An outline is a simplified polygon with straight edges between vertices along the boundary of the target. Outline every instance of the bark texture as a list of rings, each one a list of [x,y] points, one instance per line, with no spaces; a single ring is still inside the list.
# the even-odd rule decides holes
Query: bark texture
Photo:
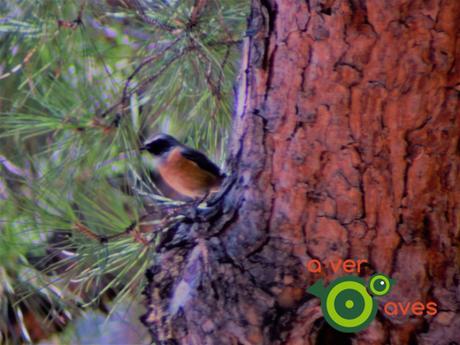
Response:
[[[460,344],[460,110],[460,0],[253,0],[248,32],[243,51],[242,64],[230,151],[230,165],[233,175],[212,207],[195,218],[174,228],[163,243],[158,261],[148,272],[148,312],[143,319],[158,344],[376,344]],[[321,277],[328,281],[344,274],[327,270],[320,274],[309,273],[305,265],[313,258],[326,262],[339,259],[367,259],[369,263],[361,275],[365,277],[374,272],[386,273],[398,281],[391,293],[381,299],[378,316],[368,329],[351,335],[334,332],[323,322],[318,299],[306,293],[305,288]],[[387,317],[380,307],[389,300],[399,302],[436,301],[439,313],[433,317],[408,315]]]

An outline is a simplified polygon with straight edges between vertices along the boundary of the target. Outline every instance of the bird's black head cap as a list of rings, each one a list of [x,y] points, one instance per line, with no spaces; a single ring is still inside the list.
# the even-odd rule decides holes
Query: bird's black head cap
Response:
[[[143,146],[141,146],[140,151],[145,150],[149,152],[153,155],[160,155],[168,151],[174,147],[181,145],[175,138],[169,135],[165,134],[158,134],[146,140]]]

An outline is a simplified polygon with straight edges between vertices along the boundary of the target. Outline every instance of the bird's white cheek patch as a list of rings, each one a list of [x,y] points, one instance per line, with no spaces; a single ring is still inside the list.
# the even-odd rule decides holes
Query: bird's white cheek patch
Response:
[[[143,153],[142,156],[142,160],[145,167],[150,170],[155,170],[158,166],[158,158],[153,157],[151,154],[147,153]]]

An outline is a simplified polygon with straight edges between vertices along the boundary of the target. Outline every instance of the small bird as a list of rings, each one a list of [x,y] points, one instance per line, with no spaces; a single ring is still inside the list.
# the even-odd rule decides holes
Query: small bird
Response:
[[[172,136],[165,134],[158,134],[146,141],[139,150],[148,152],[150,157],[153,157],[153,169],[166,184],[174,191],[184,197],[194,199],[206,198],[209,194],[218,190],[225,176],[220,170],[218,166],[208,159],[206,155],[181,143]]]

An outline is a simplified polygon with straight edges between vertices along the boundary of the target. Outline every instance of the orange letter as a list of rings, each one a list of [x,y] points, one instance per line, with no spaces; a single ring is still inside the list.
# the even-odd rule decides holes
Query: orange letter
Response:
[[[319,260],[313,259],[308,262],[307,267],[308,271],[312,273],[321,273],[321,263]]]
[[[389,315],[390,316],[397,316],[398,314],[398,308],[395,302],[387,302],[384,306],[384,310],[385,314]],[[391,310],[390,308],[391,306]]]
[[[348,259],[343,262],[343,270],[348,273],[352,273],[355,269],[356,265],[355,261],[353,260]]]
[[[437,314],[437,304],[434,302],[428,302],[426,306],[427,310],[427,314],[432,316]]]
[[[411,303],[409,302],[406,303],[404,307],[403,303],[398,302],[398,305],[402,313],[402,315],[406,316],[409,310],[410,306]]]
[[[335,266],[334,261],[330,261],[330,265],[334,273],[336,273],[338,270],[342,262],[342,259],[338,259],[340,260],[337,260],[337,264]]]
[[[367,264],[368,262],[368,261],[364,259],[365,260],[358,260],[358,268],[357,272],[360,273],[361,271],[361,265],[363,264]]]
[[[423,315],[423,311],[425,310],[425,306],[422,302],[416,301],[418,302],[413,303],[412,308],[412,313],[415,315]]]

